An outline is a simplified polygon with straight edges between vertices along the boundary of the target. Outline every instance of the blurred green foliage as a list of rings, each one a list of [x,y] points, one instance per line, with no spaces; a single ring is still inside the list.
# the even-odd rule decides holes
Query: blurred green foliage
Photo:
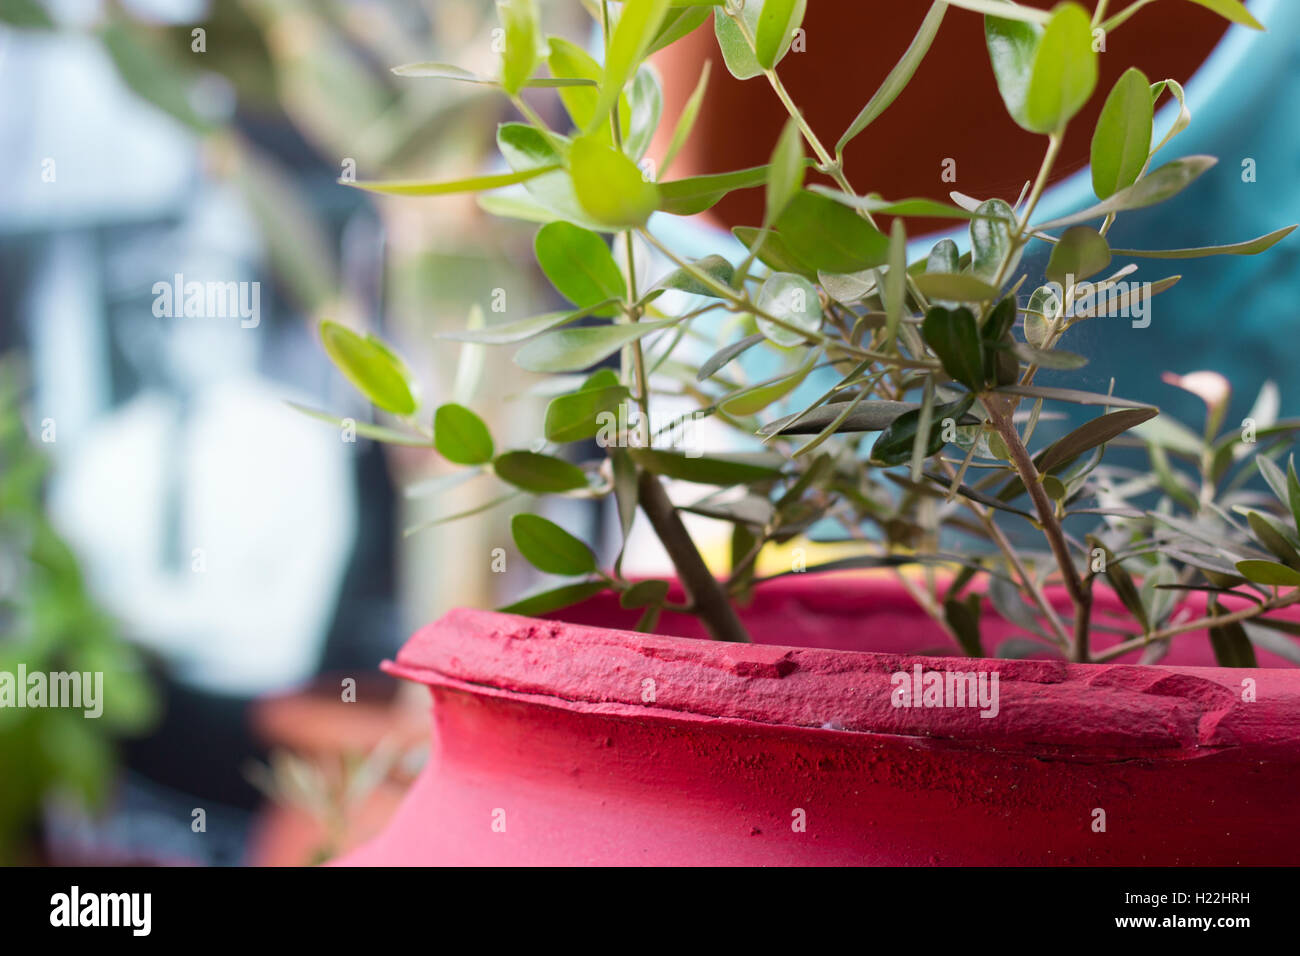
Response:
[[[76,557],[51,524],[42,500],[47,461],[31,441],[20,414],[21,376],[17,361],[10,357],[0,359],[0,672],[16,674],[20,663],[29,672],[102,672],[103,711],[99,718],[88,718],[82,708],[0,708],[0,864],[19,862],[29,853],[42,805],[49,796],[71,797],[91,809],[103,804],[118,768],[112,739],[148,730],[156,718],[157,702],[139,654],[120,639],[115,624],[89,595]]]

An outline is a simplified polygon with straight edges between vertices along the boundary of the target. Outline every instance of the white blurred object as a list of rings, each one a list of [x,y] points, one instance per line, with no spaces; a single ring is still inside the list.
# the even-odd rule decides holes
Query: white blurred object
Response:
[[[104,418],[61,464],[50,500],[57,523],[85,559],[94,590],[138,642],[154,648],[172,661],[181,680],[211,691],[248,695],[288,686],[309,678],[317,664],[353,541],[356,522],[349,449],[337,432],[286,407],[284,394],[255,379],[243,378],[203,386],[194,393],[188,413],[181,419],[176,401],[160,392],[145,392]],[[178,494],[176,555],[169,556],[169,494]]]

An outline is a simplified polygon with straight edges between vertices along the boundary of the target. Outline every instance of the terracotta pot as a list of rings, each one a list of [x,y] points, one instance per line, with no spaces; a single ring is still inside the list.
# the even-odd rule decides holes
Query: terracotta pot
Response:
[[[630,613],[601,598],[566,615],[577,624],[458,609],[417,633],[385,670],[429,686],[433,699],[434,746],[430,760],[385,831],[341,862],[353,864],[600,864],[1294,864],[1300,862],[1300,835],[1289,819],[1300,768],[1300,672],[1265,654],[1256,670],[1203,666],[1211,652],[1200,634],[1177,637],[1166,666],[1074,665],[1052,660],[994,660],[915,655],[946,644],[895,583],[879,578],[794,576],[763,585],[744,615],[757,643],[737,645],[629,632]],[[901,706],[896,675],[917,670],[983,673],[987,689],[997,675],[997,708]],[[984,628],[990,647],[1014,630],[991,617]],[[1098,596],[1100,615],[1119,611],[1113,600]]]
[[[920,195],[944,200],[953,189],[972,195],[1015,198],[1024,182],[1035,175],[1045,147],[1045,137],[1024,131],[1011,120],[1000,98],[986,52],[982,16],[962,9],[950,9],[928,54],[901,96],[845,150],[845,169],[858,192],[874,191],[893,199]],[[778,73],[819,137],[830,150],[907,48],[928,9],[929,3],[813,3],[808,4],[805,20],[806,51],[787,54]],[[654,58],[663,80],[665,121],[652,155],[661,157],[678,115],[696,85],[704,60],[713,61],[709,87],[693,132],[670,173],[671,178],[747,167],[766,163],[788,116],[762,76],[741,82],[729,75],[718,51],[711,20]],[[1170,77],[1185,84],[1222,38],[1226,22],[1208,9],[1185,3],[1173,11],[1156,7],[1139,13],[1107,39],[1094,96],[1070,126],[1053,178],[1054,182],[1088,165],[1092,129],[1108,91],[1127,65],[1137,65],[1153,80]],[[764,210],[762,189],[734,192],[713,209],[712,218],[726,225],[759,225]],[[951,222],[912,220],[909,227],[951,228]],[[947,159],[955,161],[956,181],[941,179]],[[1057,0],[1030,0],[1029,5],[1049,9]]]

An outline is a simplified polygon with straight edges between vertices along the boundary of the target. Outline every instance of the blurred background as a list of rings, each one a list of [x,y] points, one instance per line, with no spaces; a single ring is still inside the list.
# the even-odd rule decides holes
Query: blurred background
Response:
[[[415,366],[428,408],[468,389],[501,442],[527,447],[543,407],[505,353],[487,352],[473,383],[435,331],[463,327],[471,307],[502,300],[516,319],[564,304],[530,263],[534,225],[488,217],[470,200],[380,200],[338,184],[339,178],[454,178],[492,163],[494,125],[512,114],[490,88],[398,78],[390,66],[429,59],[492,75],[495,12],[489,0],[0,0],[0,628],[0,668],[104,670],[116,701],[101,724],[57,711],[0,711],[0,863],[304,863],[325,858],[379,826],[420,763],[425,703],[376,671],[413,630],[454,605],[494,606],[534,583],[463,555],[510,541],[502,508],[446,525],[435,519],[489,504],[495,493],[474,483],[448,491],[433,455],[349,437],[288,407],[289,401],[369,422],[374,413],[329,364],[314,331],[323,316],[381,334]],[[1300,3],[1252,2],[1267,36],[1225,26],[1209,10],[1168,0],[1134,17],[1134,56],[1156,58],[1150,74],[1184,81],[1194,122],[1167,153],[1213,152],[1221,165],[1172,203],[1119,221],[1115,245],[1156,248],[1246,239],[1300,219]],[[1159,382],[1159,372],[1217,368],[1239,385],[1232,410],[1243,416],[1266,378],[1280,385],[1280,414],[1300,414],[1300,249],[1287,241],[1260,258],[1222,258],[1145,274],[1189,276],[1157,301],[1150,329],[1089,322],[1071,349],[1106,355],[1119,392],[1199,422],[1195,399]],[[953,41],[976,56],[969,67],[935,53],[887,117],[904,133],[953,108],[971,120],[960,141],[882,150],[895,136],[863,137],[863,182],[887,195],[941,195],[940,159],[988,154],[990,138],[1004,144],[1007,165],[973,171],[954,188],[1012,199],[1040,160],[1002,113],[973,15],[965,16]],[[808,54],[790,58],[790,86],[831,140],[895,61],[927,7],[812,2]],[[750,106],[717,62],[700,132],[676,174],[729,169],[747,149],[763,162],[782,123],[760,82],[746,87],[765,102]],[[159,307],[160,288],[192,281],[237,285],[247,310],[221,318]],[[714,45],[707,25],[662,70],[667,127]],[[818,42],[866,36],[855,16],[885,18],[901,39],[870,60],[817,58]],[[1085,204],[1087,135],[1075,133],[1074,156],[1043,206],[1044,216]],[[663,233],[698,255],[737,249],[716,221],[664,222]],[[588,44],[590,19],[577,0],[542,2],[546,30]],[[609,516],[574,502],[563,521],[599,540]],[[663,559],[648,548],[632,552],[626,571],[660,569]],[[539,90],[534,106],[559,124],[558,102]],[[744,221],[744,206],[720,208],[721,221]]]

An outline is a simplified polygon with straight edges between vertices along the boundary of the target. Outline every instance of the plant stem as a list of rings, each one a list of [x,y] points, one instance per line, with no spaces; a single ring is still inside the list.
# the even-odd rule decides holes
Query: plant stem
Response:
[[[1023,588],[1030,594],[1039,610],[1055,634],[1063,650],[1069,650],[1070,639],[1058,615],[1010,542],[995,521],[991,510],[970,499],[962,497],[962,501],[977,518],[997,545],[1020,580]],[[941,463],[951,476],[955,471],[946,462]]]
[[[1094,30],[1098,28],[1105,17],[1106,11],[1108,4],[1108,0],[1097,0],[1096,5],[1092,19],[1091,25]]]
[[[750,638],[721,585],[709,570],[657,476],[648,470],[641,470],[638,476],[638,502],[668,554],[687,595],[693,613],[698,616],[715,640],[748,643]],[[641,340],[636,340],[631,345],[638,403],[647,436],[651,429],[649,400],[650,387]],[[634,306],[638,298],[634,245],[631,231],[624,231],[627,272],[628,299],[625,309],[630,323],[639,322],[641,311]],[[621,122],[617,102],[611,116],[613,141],[621,148]],[[610,37],[608,0],[601,0],[602,24],[606,45]]]
[[[748,643],[750,638],[720,583],[709,570],[657,476],[643,469],[638,480],[638,492],[640,505],[669,555],[691,603],[693,613],[699,617],[715,640]]]
[[[835,348],[860,359],[876,357],[869,351],[826,335],[798,327],[761,309],[746,296],[739,294],[729,286],[719,281],[692,263],[682,259],[645,229],[641,229],[640,233],[647,242],[672,262],[717,294],[721,298],[742,310],[764,319],[781,328],[795,333],[829,348]],[[938,367],[937,363],[919,363],[915,367]]]
[[[1291,592],[1285,597],[1276,597],[1262,604],[1249,606],[1233,613],[1216,616],[1208,616],[1155,631],[1150,634],[1124,642],[1097,654],[1091,660],[1098,663],[1108,661],[1161,640],[1166,640],[1181,634],[1242,621],[1246,621],[1270,611],[1275,610],[1300,602],[1300,588]]]
[[[1072,648],[1073,659],[1080,662],[1088,660],[1088,628],[1091,609],[1091,591],[1083,583],[1070,555],[1062,527],[1055,510],[1042,485],[1038,471],[1013,422],[1010,412],[999,408],[997,400],[987,396],[983,400],[991,424],[1007,446],[1013,465],[1026,488],[1038,514],[1040,523],[1062,575],[1064,584],[1074,606],[1075,614],[1074,638]]]

